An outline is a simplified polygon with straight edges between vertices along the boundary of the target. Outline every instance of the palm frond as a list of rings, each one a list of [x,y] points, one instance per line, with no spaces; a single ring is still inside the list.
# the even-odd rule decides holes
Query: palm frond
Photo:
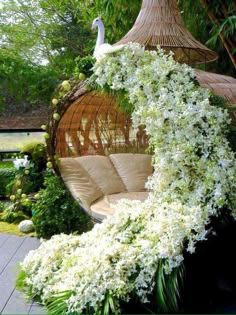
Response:
[[[111,314],[118,315],[118,309],[117,304],[115,299],[112,295],[109,290],[108,290],[105,297],[103,308],[103,315],[108,315],[110,314],[110,310],[111,310]]]
[[[71,291],[62,291],[64,292],[60,292],[54,295],[47,301],[46,305],[48,309],[48,314],[51,315],[58,315],[58,314],[62,315],[67,314],[68,309],[67,302],[69,298],[73,295],[73,292]]]
[[[21,269],[17,277],[16,282],[16,288],[20,290],[23,290],[25,286],[26,282],[26,279],[28,275],[27,274],[23,269]]]
[[[158,265],[156,276],[156,285],[155,292],[156,300],[158,305],[158,309],[162,312],[168,313],[171,312],[178,312],[179,307],[179,303],[181,295],[181,288],[183,285],[184,272],[184,268],[183,264],[176,268],[169,274],[165,274],[165,261],[160,261]]]

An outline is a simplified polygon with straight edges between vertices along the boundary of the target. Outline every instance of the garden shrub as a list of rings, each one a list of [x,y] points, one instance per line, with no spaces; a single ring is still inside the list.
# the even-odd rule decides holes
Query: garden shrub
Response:
[[[0,172],[0,191],[3,195],[9,195],[11,202],[5,205],[4,210],[1,216],[1,220],[10,223],[17,223],[20,221],[31,217],[32,213],[32,197],[31,195],[36,193],[43,185],[44,177],[44,172],[46,168],[46,161],[47,163],[45,145],[38,142],[32,142],[23,147],[20,155],[16,156],[12,164],[16,167],[12,167],[12,169],[2,169],[1,172],[6,174],[9,176],[1,176]],[[18,160],[24,156],[26,156],[26,164],[20,160]]]
[[[0,214],[3,210],[4,212],[4,202],[1,202],[0,200]]]
[[[13,180],[12,180],[7,184],[6,189],[8,195],[16,194],[17,189],[21,189],[23,193],[28,194],[37,192],[42,186],[43,182],[43,173],[41,174],[37,172],[32,168],[29,173],[25,173],[25,170],[19,170],[15,172],[15,176]]]
[[[39,142],[32,142],[27,144],[22,148],[21,152],[20,157],[27,155],[31,165],[27,168],[21,167],[16,171],[16,176],[13,180],[9,182],[7,186],[7,190],[8,194],[15,194],[18,189],[22,189],[22,193],[28,194],[37,192],[41,188],[43,184],[44,178],[44,172],[46,168],[47,159],[46,152],[46,148],[44,144]]]
[[[40,190],[36,204],[34,205],[33,214],[33,220],[35,227],[36,232],[38,237],[49,238],[54,234],[65,233],[70,233],[75,232],[79,234],[88,230],[92,227],[92,225],[89,217],[81,208],[78,202],[72,199],[71,195],[65,188],[63,184],[59,178],[55,176],[49,171],[45,177],[45,188]]]
[[[32,201],[26,194],[22,193],[22,189],[20,187],[16,192],[15,194],[10,196],[10,201],[6,203],[3,204],[2,211],[3,211],[1,215],[0,220],[5,222],[12,223],[18,223],[23,220],[28,219],[31,217],[32,208]]]
[[[9,207],[7,207],[1,215],[1,221],[9,223],[13,223],[17,224],[24,220],[29,219],[29,217],[24,214],[25,213],[21,211],[15,212],[13,208],[13,207],[12,203]]]
[[[21,152],[22,154],[30,156],[29,157],[29,158],[33,163],[36,170],[37,171],[41,171],[46,169],[47,157],[46,147],[43,143],[34,141],[36,142],[33,142],[29,143],[22,147]]]
[[[0,195],[2,196],[6,196],[7,194],[7,186],[9,183],[10,182],[14,180],[16,172],[14,168],[1,168],[0,166]]]

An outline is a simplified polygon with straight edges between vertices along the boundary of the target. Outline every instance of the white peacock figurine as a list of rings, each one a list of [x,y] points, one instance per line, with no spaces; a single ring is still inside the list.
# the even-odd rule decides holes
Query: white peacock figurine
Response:
[[[101,19],[101,18],[98,17],[94,19],[91,28],[93,29],[97,27],[98,29],[98,34],[96,44],[93,55],[96,59],[96,60],[100,60],[103,57],[108,53],[112,53],[119,50],[123,48],[124,45],[121,45],[113,46],[107,43],[104,43],[105,31],[104,25]]]

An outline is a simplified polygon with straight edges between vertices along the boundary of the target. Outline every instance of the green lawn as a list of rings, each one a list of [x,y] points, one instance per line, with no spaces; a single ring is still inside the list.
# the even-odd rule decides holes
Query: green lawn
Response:
[[[34,237],[36,236],[35,232],[27,233],[27,234],[20,232],[18,228],[18,224],[15,224],[11,223],[11,224],[4,222],[0,221],[0,233],[7,233],[21,236],[25,235],[30,236],[34,236]]]

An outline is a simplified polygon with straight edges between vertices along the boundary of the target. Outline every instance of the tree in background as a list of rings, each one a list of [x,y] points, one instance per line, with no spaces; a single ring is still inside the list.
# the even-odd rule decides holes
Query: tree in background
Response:
[[[208,42],[216,43],[218,39],[220,39],[230,58],[235,68],[236,68],[236,5],[235,1],[223,0],[225,1],[219,0],[201,0],[201,4],[205,9],[213,25],[213,34]]]
[[[1,78],[0,87],[0,110],[12,112],[20,110],[27,110],[36,105],[49,104],[50,99],[53,92],[58,83],[65,78],[71,76],[75,66],[75,58],[79,55],[84,55],[89,40],[88,31],[79,24],[69,1],[60,1],[54,0],[47,1],[37,0],[33,1],[21,0],[0,0],[0,44],[0,74]]]
[[[30,63],[25,60],[14,50],[2,47],[0,50],[0,112],[13,113],[17,112],[19,113],[26,112],[36,105],[38,107],[49,103],[52,91],[53,91],[58,83],[58,74],[49,66],[46,67]]]
[[[97,34],[90,31],[91,22],[95,16],[102,15],[106,26],[106,38],[111,42],[118,40],[131,26],[139,9],[139,0],[133,1],[131,5],[124,1],[94,1],[91,5],[91,1],[67,0],[0,0],[0,57],[1,63],[0,108],[11,111],[24,110],[34,105],[44,103],[48,104],[51,95],[59,81],[72,76],[76,65],[76,59],[92,53]],[[42,87],[47,80],[49,84]]]
[[[72,60],[79,55],[84,55],[89,40],[90,34],[86,29],[86,25],[81,26],[75,14],[79,14],[71,4],[71,1],[46,0],[36,0],[32,1],[22,0],[0,0],[5,3],[0,13],[0,31],[1,41],[4,46],[14,49],[25,59],[30,63],[44,65],[49,63],[60,73],[67,74],[72,71],[74,64]]]
[[[0,48],[1,74],[0,98],[7,108],[8,103],[13,106],[16,102],[22,105],[28,100],[31,104],[40,102],[47,103],[53,90],[58,82],[73,75],[76,64],[75,59],[91,54],[95,45],[97,33],[90,30],[92,20],[97,16],[101,16],[104,22],[106,30],[106,41],[113,44],[125,35],[132,26],[139,12],[142,1],[138,0],[127,1],[121,0],[36,0],[32,1],[24,0],[0,0]],[[219,53],[220,61],[207,65],[206,70],[233,75],[234,71],[232,64],[235,60],[235,0],[220,1],[216,0],[199,0],[195,2],[180,0],[178,2],[185,24],[197,39],[204,44],[208,43],[209,47]],[[47,89],[42,90],[41,97],[36,96],[36,91],[41,89],[42,82],[48,78],[49,82]],[[3,92],[3,88],[10,93],[7,97]],[[19,93],[22,87],[24,81],[24,92]],[[27,98],[25,94],[28,88]],[[13,58],[12,63],[9,61]]]
[[[201,0],[194,2],[194,6],[190,1],[179,0],[178,3],[184,20],[187,27],[194,36],[201,42],[219,54],[219,60],[215,62],[206,65],[206,70],[219,73],[231,75],[235,76],[235,64],[236,44],[235,40],[236,36],[236,8],[235,1],[229,0],[222,1],[214,0],[209,1]]]

